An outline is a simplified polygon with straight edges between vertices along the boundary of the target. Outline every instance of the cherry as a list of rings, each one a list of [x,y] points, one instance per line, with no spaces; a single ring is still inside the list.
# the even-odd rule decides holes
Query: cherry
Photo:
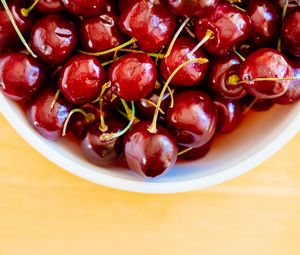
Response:
[[[281,96],[285,94],[291,81],[289,80],[281,80],[292,76],[292,68],[287,62],[286,58],[279,52],[273,49],[269,48],[261,48],[252,53],[240,66],[239,77],[244,87],[251,95],[264,99],[268,99],[275,98]]]
[[[217,6],[219,4],[220,0],[188,0],[190,1],[182,0],[167,0],[168,3],[174,13],[181,16],[195,16],[199,17],[200,16],[205,16],[212,12]]]
[[[42,60],[49,64],[58,65],[63,63],[72,53],[76,46],[77,42],[77,34],[75,26],[72,22],[65,18],[61,16],[57,15],[50,15],[44,17],[36,22],[32,29],[31,34],[31,44],[34,51]]]
[[[99,130],[98,125],[91,125],[86,129],[84,136],[81,141],[81,146],[82,150],[87,158],[93,163],[100,166],[104,166],[113,164],[120,160],[122,155],[122,145],[123,141],[122,136],[116,139],[112,139],[107,141],[102,141],[100,138],[103,133]],[[113,133],[119,132],[123,129],[123,125],[120,121],[113,119],[107,122],[108,132],[115,132]]]
[[[202,158],[206,156],[210,150],[212,146],[214,139],[213,137],[212,139],[203,145],[199,147],[193,148],[190,150],[186,152],[181,155],[179,155],[179,158],[185,160],[197,160]],[[189,149],[186,147],[180,146],[180,150],[183,151]]]
[[[198,40],[202,40],[205,36],[208,30],[213,32],[213,36],[203,45],[206,50],[211,54],[217,56],[224,56],[229,54],[233,47],[242,44],[249,36],[252,28],[251,24],[251,20],[247,14],[232,5],[225,3],[220,3],[214,10],[211,14],[205,17],[200,18],[196,19],[195,24],[195,33]]]
[[[69,12],[76,15],[81,16],[90,16],[98,14],[104,9],[106,2],[106,0],[88,0],[90,1],[82,0],[60,0],[65,9]]]
[[[253,0],[248,2],[247,12],[251,19],[253,28],[250,37],[251,41],[256,45],[261,46],[267,46],[274,42],[278,38],[279,32],[278,28],[280,27],[280,21],[278,13],[274,5],[267,0]]]
[[[292,55],[292,56],[300,58],[300,6],[299,8],[295,8],[292,12],[288,14],[284,20],[282,27],[281,37],[282,41],[282,45],[285,51]]]
[[[4,94],[10,98],[17,101],[25,101],[31,97],[41,86],[43,82],[45,76],[45,72],[44,67],[41,63],[29,55],[22,53],[6,53],[0,56],[0,87]]]
[[[208,87],[216,97],[222,98],[233,99],[239,99],[246,95],[247,92],[244,89],[242,85],[235,85],[230,83],[230,76],[238,76],[239,68],[242,62],[240,58],[235,54],[232,53],[228,56],[212,60],[206,81]]]
[[[78,54],[69,59],[65,64],[61,72],[58,84],[61,91],[65,97],[68,101],[74,104],[84,104],[92,101],[96,99],[100,94],[102,86],[106,80],[106,74],[104,69],[99,61],[94,57],[81,54]]]
[[[160,126],[157,126],[157,133],[152,133],[147,130],[150,126],[150,122],[140,122],[132,126],[132,127],[125,137],[124,142],[124,153],[128,166],[133,170],[144,177],[151,178],[160,176],[165,173],[174,166],[177,158],[178,148],[176,140],[170,132],[166,129]]]
[[[217,107],[218,111],[218,119],[217,132],[221,134],[226,134],[231,132],[235,130],[240,123],[241,122],[243,109],[242,105],[240,101],[234,100],[219,99],[215,99],[214,102]]]
[[[112,83],[112,91],[118,96],[125,100],[129,101],[133,101],[138,100],[147,96],[151,92],[155,85],[157,78],[157,72],[155,64],[149,55],[136,53],[132,53],[124,56],[113,64],[109,69],[109,79]]]
[[[96,52],[108,50],[112,48],[116,47],[123,43],[125,40],[124,36],[120,30],[118,24],[118,17],[111,13],[103,13],[101,14],[85,18],[80,26],[80,33],[81,43],[84,50],[90,52]]]
[[[38,94],[30,101],[26,105],[27,116],[29,121],[34,128],[44,137],[52,141],[56,140],[62,136],[62,132],[64,123],[72,107],[69,103],[64,100],[63,97],[59,97],[55,101],[55,91],[51,89],[45,89]]]
[[[48,14],[54,14],[61,13],[64,9],[59,0],[39,0],[38,4],[37,4],[36,8],[38,12],[45,15]]]
[[[176,18],[167,7],[161,0],[156,0],[152,2],[143,0],[136,0],[138,1],[133,1],[131,5],[123,11],[120,17],[120,27],[123,32],[137,39],[139,45],[142,50],[148,52],[158,52],[161,48],[169,43],[172,38],[174,32],[176,28]]]
[[[212,100],[205,92],[194,90],[184,91],[177,94],[174,99],[174,107],[169,109],[167,113],[167,118],[168,126],[173,132],[177,140],[178,144],[187,147],[198,147],[203,145],[211,139],[215,133],[217,126],[217,110]]]
[[[203,51],[199,49],[195,52],[191,54],[191,51],[195,48],[197,44],[191,39],[184,37],[179,37],[174,44],[171,51],[169,55],[162,60],[160,66],[160,71],[161,75],[164,79],[168,79],[172,73],[179,65],[192,58],[205,58],[206,56]],[[179,71],[177,73],[171,81],[171,85],[182,86],[191,86],[199,84],[204,77],[206,73],[208,67],[208,63],[203,64],[197,63],[191,63],[184,67]]]

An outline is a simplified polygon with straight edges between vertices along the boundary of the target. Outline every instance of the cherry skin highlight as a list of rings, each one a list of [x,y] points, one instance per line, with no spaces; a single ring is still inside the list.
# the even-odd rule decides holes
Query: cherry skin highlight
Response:
[[[61,91],[65,97],[68,101],[74,104],[83,104],[88,103],[96,99],[100,94],[102,86],[106,80],[106,74],[104,69],[99,61],[94,57],[80,54],[74,56],[67,61],[62,70],[60,76],[58,84]]]
[[[106,2],[106,0],[88,0],[90,1],[84,0],[61,0],[61,2],[65,9],[69,12],[76,15],[81,16],[90,16],[98,14],[104,9]]]
[[[18,101],[25,101],[31,97],[41,86],[44,80],[45,76],[45,69],[43,65],[37,60],[30,56],[23,53],[6,53],[0,56],[0,87],[3,93],[11,99]]]
[[[178,148],[176,140],[170,132],[166,129],[158,125],[156,133],[151,133],[147,130],[150,126],[150,122],[139,122],[132,127],[125,137],[124,142],[124,154],[129,168],[133,170],[144,177],[148,178],[152,178],[160,176],[164,174],[172,168],[175,164],[177,158]]]

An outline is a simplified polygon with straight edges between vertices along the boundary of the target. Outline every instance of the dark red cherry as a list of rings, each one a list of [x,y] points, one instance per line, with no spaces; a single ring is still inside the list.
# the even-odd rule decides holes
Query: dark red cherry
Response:
[[[37,21],[33,27],[31,32],[31,36],[30,40],[33,51],[44,61],[49,64],[58,65],[63,63],[72,53],[76,46],[77,42],[77,34],[75,26],[71,21],[61,16],[57,15],[51,15],[43,18]]]
[[[246,90],[253,96],[265,99],[275,98],[281,96],[285,94],[291,81],[285,80],[251,81],[257,78],[285,78],[292,77],[293,72],[291,67],[288,63],[285,57],[279,52],[273,49],[269,48],[261,48],[252,53],[240,66],[239,77],[241,81],[244,81],[243,85]]]
[[[26,105],[27,116],[29,121],[34,128],[44,137],[50,140],[56,140],[62,136],[62,134],[64,123],[72,107],[69,103],[65,101],[63,97],[59,96],[56,102],[54,96],[56,95],[55,90],[47,89],[42,91],[38,94],[30,101]],[[52,108],[53,101],[55,102]]]
[[[109,79],[112,83],[112,89],[113,93],[125,100],[129,101],[133,101],[138,100],[147,96],[153,89],[155,85],[157,78],[157,73],[156,66],[152,59],[148,55],[144,54],[135,53],[131,53],[124,56],[113,64],[109,69]]]
[[[119,8],[119,10],[121,13],[133,2],[137,0],[119,0],[118,6]]]
[[[280,104],[291,104],[299,101],[300,99],[300,80],[298,79],[294,79],[296,80],[292,80],[289,86],[287,91],[283,96],[273,99],[274,102]],[[300,79],[300,61],[291,61],[290,59],[289,63],[291,66],[293,70],[293,77],[299,77]]]
[[[199,49],[191,55],[190,53],[194,48],[197,44],[191,39],[184,37],[179,37],[176,41],[169,56],[165,58],[161,61],[160,68],[160,72],[162,77],[167,80],[177,67],[192,58],[192,57],[197,58],[207,58],[203,51]],[[208,63],[203,64],[197,63],[191,63],[184,67],[176,73],[174,77],[171,82],[172,85],[181,86],[191,86],[199,84],[204,77],[206,73],[208,67]]]
[[[211,98],[204,92],[195,90],[185,91],[177,94],[174,99],[174,107],[168,110],[167,115],[168,126],[173,132],[177,140],[178,144],[187,147],[198,147],[203,145],[209,141],[214,135],[217,127],[217,110]]]
[[[157,133],[151,133],[147,130],[150,126],[150,122],[139,122],[132,127],[125,137],[124,142],[124,154],[129,168],[133,170],[144,177],[151,178],[160,176],[164,174],[174,166],[177,158],[178,148],[176,140],[170,132],[166,129],[160,126],[157,126]]]
[[[28,99],[39,89],[42,84],[44,80],[45,74],[44,66],[39,63],[38,61],[29,55],[22,53],[7,53],[0,56],[0,87],[4,94],[10,98],[14,100],[20,101],[24,101]]]
[[[226,134],[234,131],[240,123],[242,119],[243,115],[243,108],[241,103],[237,100],[215,99],[214,102],[217,107],[218,113],[218,119],[217,132],[221,134]]]
[[[155,52],[160,51],[162,47],[166,45],[171,41],[174,32],[176,28],[176,18],[166,6],[163,1],[159,0],[151,1],[139,0],[135,1],[122,12],[120,19],[120,27],[122,31],[132,37],[136,38],[141,49],[142,50],[148,52]]]
[[[59,87],[61,91],[65,97],[68,101],[74,104],[82,104],[90,102],[96,99],[100,94],[102,86],[106,80],[106,74],[104,69],[99,61],[95,57],[81,54],[79,54],[69,59],[63,67],[60,75],[59,82]]]
[[[274,104],[273,100],[266,99],[262,99],[256,98],[249,94],[247,94],[241,101],[245,106],[244,115],[247,111],[252,110],[256,112],[264,112],[270,110],[274,105]]]
[[[196,147],[192,149],[187,152],[186,152],[179,156],[180,159],[187,160],[197,160],[202,158],[206,156],[210,150],[212,146],[214,139],[213,137],[212,139],[205,144],[199,147]],[[180,146],[180,151],[183,151],[189,148],[181,146]]]
[[[282,45],[285,51],[289,53],[292,56],[300,58],[300,7],[295,9],[289,14],[288,14],[284,20],[281,33]]]
[[[237,55],[232,53],[228,56],[224,57],[220,57],[212,60],[211,62],[206,81],[207,82],[207,86],[214,95],[219,98],[235,99],[239,99],[246,95],[247,92],[244,89],[242,85],[235,85],[230,83],[230,77],[237,76],[239,72],[239,68],[242,61]]]
[[[81,16],[90,16],[98,14],[104,9],[106,2],[106,0],[88,0],[90,1],[84,0],[60,0],[65,9],[69,12],[76,15]]]
[[[252,21],[252,31],[250,37],[251,41],[256,45],[261,46],[267,46],[273,43],[277,39],[279,35],[280,19],[277,10],[271,2],[267,0],[251,0],[253,1],[248,1],[247,12],[250,17]]]
[[[251,20],[249,16],[244,12],[240,10],[232,5],[225,3],[220,3],[215,9],[212,13],[207,16],[202,18],[198,18],[195,22],[195,30],[196,36],[198,40],[202,40],[205,36],[207,30],[211,30],[215,35],[204,44],[204,48],[211,54],[217,56],[223,56],[228,55],[234,46],[238,46],[248,39],[252,28],[251,24]]]
[[[172,11],[176,14],[182,16],[189,16],[187,17],[193,16],[197,16],[197,17],[201,16],[205,16],[212,12],[217,6],[219,4],[220,0],[188,0],[190,1],[184,0],[167,0],[168,3]]]
[[[110,165],[116,163],[121,159],[122,153],[122,148],[123,138],[121,137],[113,139],[106,141],[101,141],[100,136],[104,133],[99,130],[99,125],[93,125],[88,127],[82,140],[81,141],[81,146],[82,150],[87,158],[93,163],[97,165],[102,166]],[[109,127],[107,132],[112,133],[116,133],[120,131],[124,128],[122,123],[120,121],[112,119],[105,124]]]
[[[37,4],[36,8],[38,12],[45,15],[48,14],[54,14],[61,13],[64,9],[59,0],[39,0],[38,4]],[[34,0],[32,0],[33,3]]]
[[[99,52],[107,50],[113,48],[122,44],[125,40],[123,33],[119,30],[118,20],[117,16],[111,13],[103,13],[101,14],[85,18],[80,26],[80,33],[81,43],[84,50],[90,52]]]

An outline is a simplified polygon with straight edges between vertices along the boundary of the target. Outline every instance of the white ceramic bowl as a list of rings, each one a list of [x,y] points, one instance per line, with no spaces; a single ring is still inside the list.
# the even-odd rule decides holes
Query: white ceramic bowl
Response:
[[[23,111],[13,102],[7,99],[0,92],[0,107],[3,114],[11,124],[23,138],[37,150],[47,158],[62,168],[76,175],[93,182],[106,186],[123,190],[145,193],[172,193],[188,191],[205,188],[228,180],[240,175],[253,168],[271,156],[290,140],[300,130],[300,103],[288,106],[276,106],[267,112],[259,113],[249,113],[244,120],[242,124],[236,131],[229,135],[219,136],[216,140],[210,153],[202,160],[186,163],[179,164],[165,176],[151,181],[145,181],[127,169],[112,167],[108,169],[95,166],[87,161],[82,155],[78,146],[65,139],[61,139],[58,143],[50,142],[39,135],[29,124]]]

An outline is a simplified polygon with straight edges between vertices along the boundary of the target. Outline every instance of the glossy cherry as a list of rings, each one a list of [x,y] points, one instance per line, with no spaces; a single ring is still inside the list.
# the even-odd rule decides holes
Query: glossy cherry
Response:
[[[246,90],[252,95],[260,98],[267,99],[279,97],[285,94],[291,81],[290,80],[286,80],[252,81],[258,78],[287,78],[292,77],[293,72],[291,67],[288,63],[285,57],[279,52],[273,49],[269,48],[262,48],[257,50],[250,55],[240,67],[239,74],[240,81],[244,81],[243,85]]]
[[[300,6],[299,8],[295,8],[290,14],[288,14],[284,20],[282,27],[281,37],[282,41],[282,45],[285,51],[287,52],[292,56],[300,58]]]
[[[90,52],[99,52],[107,50],[113,48],[122,44],[125,40],[123,33],[119,30],[118,18],[114,14],[105,12],[101,14],[85,18],[80,26],[80,34],[81,44],[84,50]]]
[[[38,94],[30,101],[26,105],[27,116],[30,123],[42,136],[52,141],[56,140],[62,136],[62,134],[64,123],[72,107],[69,103],[65,101],[63,97],[60,96],[56,101],[54,97],[55,95],[55,90],[49,89],[45,89]]]
[[[214,11],[207,16],[202,18],[198,18],[195,22],[195,33],[198,40],[202,40],[205,36],[207,32],[207,30],[211,30],[215,35],[210,39],[203,45],[206,50],[211,54],[217,56],[223,56],[228,55],[234,46],[238,46],[248,39],[252,28],[251,24],[251,20],[249,16],[244,12],[240,10],[232,5],[225,3],[220,3],[214,10]]]
[[[42,14],[55,14],[60,13],[65,10],[64,9],[59,0],[39,0],[38,4],[36,6],[37,11]]]
[[[164,3],[164,2],[160,0],[156,0],[152,2],[143,0],[135,1],[123,11],[120,17],[120,27],[123,32],[134,38],[136,38],[141,49],[142,50],[148,52],[156,52],[160,51],[162,47],[167,45],[171,41],[174,32],[176,28],[176,18]]]
[[[147,96],[153,89],[155,85],[157,78],[157,73],[156,66],[152,59],[148,55],[144,54],[136,53],[132,53],[124,56],[113,64],[109,69],[109,79],[112,83],[112,90],[116,95],[125,100],[129,101],[133,101],[138,100]]]
[[[197,160],[202,158],[206,156],[209,152],[212,146],[214,139],[213,137],[212,139],[203,145],[199,147],[196,147],[186,152],[179,156],[179,159],[188,160]],[[189,148],[186,147],[180,146],[180,151],[183,151]]]
[[[248,1],[247,12],[251,19],[252,23],[252,31],[250,37],[251,42],[259,46],[267,46],[273,43],[279,36],[280,18],[276,9],[274,5],[270,1],[266,0],[252,0]]]
[[[36,22],[32,29],[31,34],[30,40],[33,51],[44,61],[49,64],[58,65],[63,63],[72,53],[76,46],[77,42],[77,34],[75,26],[70,20],[58,15],[50,15],[44,17]]]
[[[106,0],[88,0],[90,1],[84,0],[60,0],[65,9],[69,12],[76,15],[81,16],[90,16],[98,14],[104,9],[106,2]]]
[[[106,73],[104,69],[101,64],[95,57],[81,54],[74,56],[67,61],[63,67],[60,76],[58,84],[61,91],[65,97],[68,101],[74,104],[84,104],[92,101],[96,99],[100,94],[102,86],[106,81]]]
[[[17,101],[24,101],[30,98],[41,86],[44,81],[45,73],[44,66],[40,62],[29,55],[22,53],[12,53],[6,53],[0,56],[0,87],[4,94],[10,98]]]
[[[113,164],[120,160],[122,155],[122,148],[123,138],[121,137],[114,139],[106,141],[101,141],[100,136],[104,133],[99,130],[99,125],[90,125],[87,129],[81,142],[81,146],[82,150],[87,158],[93,163],[100,166],[104,166]],[[106,123],[108,127],[107,132],[115,133],[120,131],[124,128],[122,123],[120,121],[112,119]]]
[[[160,126],[157,126],[157,133],[151,133],[147,130],[150,126],[150,122],[139,122],[132,127],[125,137],[124,142],[124,153],[128,166],[133,170],[144,177],[151,178],[157,177],[163,175],[174,166],[177,158],[178,148],[176,140],[170,132],[166,129]]]
[[[242,116],[243,109],[242,104],[237,100],[215,99],[214,102],[217,107],[218,113],[218,119],[217,132],[221,134],[225,134],[233,132],[237,127],[240,123],[242,119],[243,114]]]
[[[205,53],[199,48],[195,53],[191,54],[191,52],[197,44],[191,39],[186,37],[179,37],[176,41],[169,56],[161,60],[160,69],[160,73],[163,78],[167,80],[177,67],[188,60],[192,58],[206,58]],[[171,82],[172,85],[181,86],[191,86],[199,84],[204,77],[206,73],[208,67],[208,63],[203,64],[197,63],[191,63],[180,70],[177,73],[174,77]]]
[[[205,16],[212,12],[217,6],[219,4],[220,0],[188,0],[190,1],[182,0],[167,0],[168,3],[174,13],[181,16],[187,16],[189,17],[194,16],[198,17],[203,16]]]
[[[167,118],[168,126],[175,136],[177,140],[178,144],[187,147],[198,147],[203,145],[211,139],[215,133],[217,126],[217,110],[211,98],[205,93],[201,91],[193,90],[188,91],[184,91],[177,94],[174,99],[174,107],[169,109],[167,113]]]
[[[229,56],[216,58],[212,61],[208,73],[206,81],[207,86],[212,93],[217,97],[220,98],[235,99],[239,99],[246,95],[246,92],[242,85],[237,85],[231,84],[229,78],[234,75],[238,75],[240,66],[242,61],[237,55],[232,53]]]

